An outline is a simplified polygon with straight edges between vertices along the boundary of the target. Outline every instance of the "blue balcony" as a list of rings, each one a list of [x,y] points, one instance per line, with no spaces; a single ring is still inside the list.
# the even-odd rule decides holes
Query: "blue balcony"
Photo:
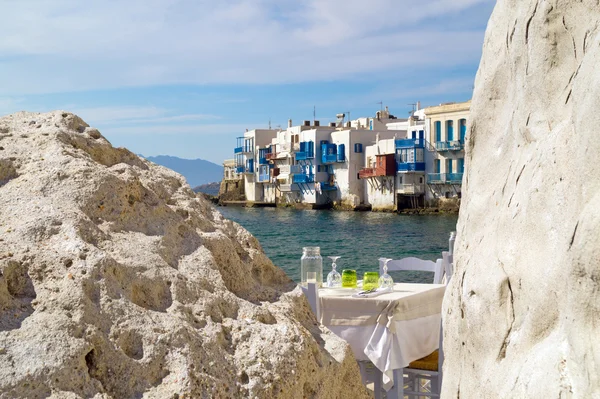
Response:
[[[454,140],[456,141],[436,141],[435,146],[436,150],[441,152],[446,151],[459,151],[463,149],[464,145],[464,143],[458,140]]]
[[[397,163],[397,171],[400,172],[415,172],[420,171],[424,172],[425,170],[425,163],[423,162],[418,162],[414,163]]]
[[[296,160],[302,160],[313,159],[314,157],[314,142],[310,141],[307,142],[300,142],[299,145],[299,149],[300,150],[295,153]]]
[[[292,176],[292,182],[295,183],[313,183],[314,181],[314,175],[295,174],[295,175]]]
[[[462,182],[463,177],[463,173],[450,173],[446,174],[446,182],[450,184],[461,184]]]
[[[295,155],[297,161],[301,160],[305,160],[310,159],[315,157],[311,157],[309,153],[305,151],[298,151],[300,152],[296,152]]]
[[[258,177],[258,182],[270,182],[270,175],[268,174],[260,174]]]
[[[243,148],[245,147],[235,147],[234,149],[234,153],[236,154],[241,153],[243,152]]]
[[[326,183],[321,183],[321,190],[324,191],[333,191],[337,190],[337,188],[334,184]]]
[[[245,167],[243,166],[236,166],[235,170],[237,174],[238,173],[244,173],[245,171]]]
[[[431,173],[427,175],[427,183],[432,184],[462,184],[463,173]]]
[[[395,142],[395,147],[398,148],[423,148],[424,146],[424,139],[422,138],[412,139],[414,138],[410,138],[408,139],[396,139]]]

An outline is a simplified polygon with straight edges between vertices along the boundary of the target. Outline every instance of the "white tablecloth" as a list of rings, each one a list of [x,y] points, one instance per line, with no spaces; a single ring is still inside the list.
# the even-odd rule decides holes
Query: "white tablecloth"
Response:
[[[422,284],[396,283],[393,292],[373,298],[351,298],[357,290],[319,288],[319,296],[321,311],[321,322],[333,332],[348,342],[358,360],[369,360],[389,378],[384,377],[384,383],[389,381],[391,370],[406,367],[413,361],[428,355],[438,348],[441,317],[441,309],[445,286],[441,284]]]

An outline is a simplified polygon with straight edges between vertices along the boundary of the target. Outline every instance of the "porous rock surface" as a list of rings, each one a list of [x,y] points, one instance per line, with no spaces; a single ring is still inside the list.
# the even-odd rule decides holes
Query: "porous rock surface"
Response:
[[[457,233],[454,276],[444,302],[445,354],[443,398],[600,398],[600,181],[600,27],[600,6],[597,0],[534,1],[499,0],[487,28],[482,59],[475,84],[467,146],[467,165]]]
[[[220,397],[295,398],[368,397],[349,347],[342,340],[319,328],[304,297],[279,268],[275,267],[262,251],[257,240],[237,224],[227,220],[188,187],[181,175],[141,159],[126,149],[114,148],[98,131],[67,111],[38,114],[23,112],[0,118],[0,398],[28,397],[77,398],[216,398]]]

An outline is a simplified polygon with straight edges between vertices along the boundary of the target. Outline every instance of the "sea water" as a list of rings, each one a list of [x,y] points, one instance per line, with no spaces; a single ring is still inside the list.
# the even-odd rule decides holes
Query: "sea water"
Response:
[[[413,256],[434,261],[441,256],[441,251],[447,251],[450,232],[456,230],[457,215],[450,214],[428,215],[400,215],[392,213],[335,211],[329,210],[294,210],[287,208],[258,208],[216,207],[227,218],[235,221],[251,232],[259,241],[267,256],[287,273],[289,277],[299,282],[300,278],[300,262],[303,247],[320,246],[323,260],[324,281],[331,268],[331,261],[326,256],[342,256],[337,262],[337,270],[341,273],[343,269],[355,269],[360,280],[366,271],[378,271],[378,258],[383,257],[397,259],[409,256]],[[424,272],[396,272],[391,274],[396,282],[431,282],[433,274]]]

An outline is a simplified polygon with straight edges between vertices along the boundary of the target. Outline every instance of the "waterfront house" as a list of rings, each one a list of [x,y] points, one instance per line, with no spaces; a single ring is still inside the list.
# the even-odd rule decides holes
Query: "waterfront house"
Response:
[[[428,140],[433,147],[434,152],[432,168],[427,171],[427,184],[428,190],[427,195],[428,199],[450,198],[454,197],[460,198],[462,179],[464,171],[464,146],[471,100],[460,103],[451,103],[425,108],[426,125],[428,132]]]
[[[370,206],[372,210],[395,210],[395,202],[394,195],[396,184],[395,138],[390,139],[376,140],[375,144],[364,147],[365,157],[365,166],[359,172],[359,177],[364,183],[363,187],[365,200],[363,201],[366,205]]]
[[[264,202],[265,190],[264,184],[270,184],[270,179],[264,177],[269,175],[269,165],[266,159],[266,152],[258,149],[264,149],[272,140],[277,134],[279,130],[265,129],[253,129],[255,130],[246,131],[243,136],[237,138],[237,144],[234,150],[236,172],[242,176],[244,184],[244,190],[247,201],[254,202]]]

